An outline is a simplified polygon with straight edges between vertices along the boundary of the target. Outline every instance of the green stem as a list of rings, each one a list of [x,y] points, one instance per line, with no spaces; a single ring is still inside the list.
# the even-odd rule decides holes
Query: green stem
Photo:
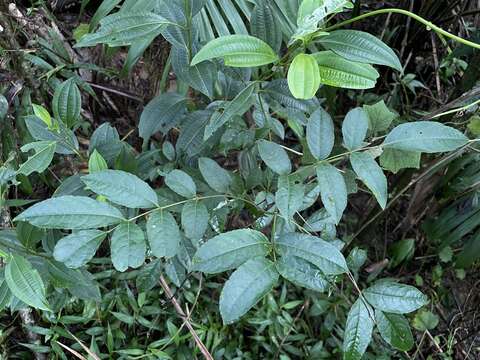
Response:
[[[339,23],[326,28],[320,31],[332,31],[341,27],[369,17],[389,13],[395,13],[404,15],[410,17],[419,22],[423,24],[437,33],[463,44],[480,50],[480,44],[469,41],[444,30],[418,15],[406,10],[395,8],[389,8],[385,9],[382,9],[370,12]]]

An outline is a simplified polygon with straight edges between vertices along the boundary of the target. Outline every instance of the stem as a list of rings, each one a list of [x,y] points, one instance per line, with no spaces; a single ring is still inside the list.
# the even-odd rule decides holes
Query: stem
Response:
[[[425,25],[427,28],[432,30],[439,34],[463,44],[480,50],[480,44],[469,41],[444,30],[425,19],[409,11],[401,9],[395,8],[389,8],[385,9],[382,9],[370,12],[339,23],[326,28],[321,31],[332,31],[347,25],[366,18],[382,14],[395,13],[404,15],[408,16],[421,23]]]

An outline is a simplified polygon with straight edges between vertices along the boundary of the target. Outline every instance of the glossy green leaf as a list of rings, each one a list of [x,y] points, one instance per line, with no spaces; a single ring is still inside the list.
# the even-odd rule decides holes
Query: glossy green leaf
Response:
[[[94,34],[85,34],[74,47],[87,47],[102,43],[109,45],[111,47],[125,46],[133,44],[134,42],[148,37],[152,37],[159,34],[163,28],[171,23],[161,16],[150,12],[120,12],[107,16],[100,20],[100,28]]]
[[[356,63],[345,59],[337,55],[330,51],[324,51],[313,54],[318,63],[321,83],[335,87],[354,89],[368,89],[374,87],[379,76],[379,73],[369,64]]]
[[[149,216],[146,225],[148,241],[153,255],[157,257],[172,257],[176,255],[179,249],[181,238],[180,230],[176,221],[172,214],[166,211],[160,210],[161,211],[156,211]]]
[[[224,58],[225,65],[235,67],[251,67],[265,65],[278,60],[278,57],[271,47],[263,41],[255,37],[247,35],[238,35],[232,35],[222,36],[207,43],[193,58],[191,64],[193,66],[203,61],[218,58]]]
[[[236,268],[251,258],[258,256],[266,256],[268,251],[269,243],[265,235],[257,231],[249,229],[239,229],[220,234],[209,240],[199,248],[193,259],[193,270],[211,274],[222,272]]]
[[[78,268],[84,265],[93,258],[98,248],[105,238],[107,233],[99,230],[83,230],[81,231],[75,232],[59,240],[55,246],[53,254],[55,259],[56,260],[63,263],[70,268]]]
[[[414,346],[414,341],[408,320],[403,315],[386,313],[379,310],[375,310],[375,316],[377,327],[381,336],[388,344],[401,351],[409,351]]]
[[[278,281],[278,274],[273,263],[267,259],[259,258],[254,258],[241,265],[230,277],[223,287],[220,297],[220,311],[224,324],[229,324],[237,320],[246,313],[262,298],[267,294]]]
[[[21,152],[27,152],[34,149],[34,154],[28,157],[28,158],[25,162],[21,164],[18,170],[18,173],[23,174],[27,176],[35,172],[41,173],[46,170],[52,161],[55,151],[57,143],[54,141],[39,141],[35,142],[29,143],[21,147]]]
[[[49,305],[45,295],[45,287],[41,278],[37,270],[33,268],[29,261],[18,255],[12,254],[5,268],[5,279],[7,284],[13,295],[25,303],[35,308],[49,311]]]
[[[325,159],[330,155],[334,145],[335,140],[334,125],[331,116],[326,111],[321,108],[319,108],[311,114],[306,127],[306,138],[309,149],[312,154],[317,160],[321,160]]]
[[[342,125],[342,129],[343,141],[346,148],[351,151],[356,150],[362,147],[367,133],[368,127],[368,118],[366,112],[361,108],[357,107],[349,111],[345,117]]]
[[[229,189],[232,182],[232,179],[228,171],[222,168],[217,162],[213,160],[208,158],[203,157],[198,160],[200,172],[207,183],[212,189],[220,193],[228,193]]]
[[[114,207],[106,203],[97,201],[87,197],[66,195],[45,200],[34,205],[29,208],[16,217],[14,221],[26,221],[38,227],[57,229],[86,229],[102,227],[117,224],[125,220],[121,212]]]
[[[110,245],[112,262],[116,270],[123,272],[129,268],[138,268],[145,262],[146,245],[145,236],[143,231],[139,226],[132,222],[126,222],[119,225],[113,232]]]
[[[386,312],[398,314],[410,313],[427,304],[428,300],[425,295],[413,286],[387,281],[380,281],[363,291],[363,295],[370,304],[377,309]]]
[[[370,189],[383,210],[386,206],[388,197],[387,188],[387,180],[382,170],[373,157],[368,152],[355,152],[350,155],[350,162],[354,171],[360,180]]]
[[[181,170],[177,170],[175,169],[168,173],[165,177],[165,184],[172,190],[178,194],[186,198],[191,198],[195,197],[196,193],[196,186],[192,178],[188,174]]]
[[[330,286],[329,282],[324,274],[322,273],[320,269],[311,263],[299,257],[291,255],[285,255],[276,260],[276,267],[281,276],[295,284],[315,291],[324,292],[328,290]]]
[[[360,297],[352,306],[348,314],[344,334],[343,351],[344,353],[343,360],[360,360],[365,352],[372,338],[372,334],[374,325],[373,315],[374,316],[373,310],[363,302]]]
[[[389,66],[399,71],[403,71],[400,61],[394,51],[378,38],[368,33],[355,30],[336,30],[325,36],[321,37],[319,41],[322,46],[351,61],[372,64],[384,65]]]
[[[61,121],[70,128],[74,126],[80,117],[81,107],[81,96],[80,91],[75,83],[75,79],[71,78],[60,84],[55,90],[52,102],[52,107],[53,113],[56,119]]]
[[[298,54],[293,60],[289,68],[287,77],[289,88],[293,96],[298,99],[310,99],[314,97],[320,85],[320,75],[318,65],[314,57],[308,54]]]
[[[289,233],[281,236],[276,243],[276,248],[282,256],[290,256],[292,255],[303,259],[311,263],[320,269],[325,275],[333,275],[345,273],[347,270],[347,266],[344,257],[335,246],[317,237],[309,235],[297,233]]]
[[[208,227],[209,214],[207,209],[203,202],[197,201],[192,201],[185,204],[182,209],[181,218],[181,224],[187,238],[194,240],[201,240]]]
[[[437,122],[427,121],[416,121],[418,122],[404,123],[394,128],[387,136],[383,144],[384,147],[399,150],[419,152],[431,153],[452,151],[468,143],[468,138],[459,131],[453,128]]]
[[[327,211],[338,224],[347,205],[347,190],[345,181],[342,174],[333,166],[328,163],[321,163],[316,169],[321,198],[324,206]]]
[[[48,127],[52,127],[53,124],[50,113],[43,106],[35,104],[31,104],[35,115],[36,116],[42,120]],[[1,117],[0,115],[0,119],[1,121]]]
[[[261,158],[270,169],[276,173],[280,175],[288,175],[291,171],[291,163],[289,158],[285,150],[279,145],[273,142],[265,140],[259,140],[257,144],[259,152]]]
[[[300,183],[296,183],[294,179],[282,174],[279,178],[277,191],[275,195],[275,203],[281,214],[285,219],[289,220],[293,218],[297,211],[299,211],[303,204],[304,196],[304,186]]]
[[[106,161],[99,152],[95,149],[92,153],[89,158],[88,165],[89,172],[90,174],[95,172],[102,171],[108,169],[108,165]]]
[[[280,49],[282,41],[282,34],[274,13],[271,6],[269,5],[267,0],[260,0],[262,1],[257,1],[250,18],[250,27],[252,35],[262,40],[271,46],[274,51],[278,53]]]
[[[136,176],[132,174],[119,170],[107,170],[99,171],[82,177],[82,180],[88,188],[97,194],[104,196],[114,203],[131,208],[152,208],[158,206],[158,198],[154,190],[145,182]]]

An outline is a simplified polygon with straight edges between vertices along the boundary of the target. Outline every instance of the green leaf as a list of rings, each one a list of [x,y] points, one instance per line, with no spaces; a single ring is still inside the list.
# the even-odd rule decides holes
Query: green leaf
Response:
[[[402,124],[394,128],[387,136],[383,144],[384,147],[399,150],[420,152],[431,153],[452,151],[468,143],[468,138],[459,131],[453,128],[437,122],[427,121],[419,121],[415,122]]]
[[[249,229],[239,229],[220,234],[209,240],[199,248],[193,259],[193,270],[210,274],[219,273],[236,268],[251,258],[258,256],[266,256],[269,248],[269,242],[265,235],[260,232]]]
[[[73,127],[80,117],[81,107],[81,96],[80,91],[75,83],[75,79],[72,78],[65,81],[56,87],[52,102],[52,108],[55,118],[62,121],[69,128]]]
[[[5,268],[5,280],[13,295],[25,303],[35,308],[48,311],[50,310],[48,302],[45,296],[45,287],[41,278],[37,270],[33,268],[29,261],[18,255],[12,254]]]
[[[309,235],[297,233],[289,233],[281,236],[276,243],[276,247],[281,256],[295,256],[303,259],[311,263],[320,269],[325,275],[333,275],[345,273],[347,270],[347,265],[343,256],[335,246],[317,237]]]
[[[288,175],[291,171],[291,165],[290,160],[285,150],[279,145],[273,142],[265,140],[260,140],[257,142],[259,153],[261,158],[270,169],[276,173],[280,175]]]
[[[0,95],[0,121],[2,121],[6,116],[8,112],[8,102],[4,95]]]
[[[315,266],[311,263],[301,258],[291,255],[285,255],[276,260],[276,267],[281,276],[295,284],[315,291],[324,292],[329,289],[330,285],[326,277],[319,268]]]
[[[345,181],[342,174],[333,166],[327,163],[321,163],[316,169],[322,202],[329,215],[335,220],[336,224],[338,224],[347,205],[347,190]]]
[[[185,204],[182,209],[181,218],[181,224],[187,238],[194,240],[200,240],[203,236],[208,227],[209,215],[208,211],[206,207],[202,202],[196,201],[192,201]]]
[[[107,226],[117,224],[125,220],[121,212],[117,209],[106,203],[100,202],[87,197],[66,195],[45,200],[30,207],[15,218],[15,221],[26,221],[38,227],[57,229],[87,229]]]
[[[262,40],[271,46],[274,51],[278,53],[280,50],[282,42],[282,33],[278,24],[271,6],[268,3],[268,1],[257,1],[250,18],[250,28],[252,35]]]
[[[144,142],[148,141],[153,134],[159,131],[165,134],[174,126],[177,124],[184,115],[186,111],[186,98],[182,95],[172,92],[168,92],[159,95],[150,101],[145,107],[140,117],[139,126],[139,134],[144,140]]]
[[[366,112],[361,108],[357,107],[349,111],[346,116],[343,122],[342,127],[342,132],[344,144],[347,149],[351,151],[359,149],[363,146],[363,142],[366,136],[368,128],[368,118]]]
[[[368,89],[374,87],[379,76],[379,74],[371,65],[352,62],[345,59],[337,55],[330,51],[324,51],[313,54],[318,63],[320,75],[320,83],[336,87],[355,89]]]
[[[135,42],[148,37],[153,37],[159,34],[163,28],[171,23],[159,15],[149,12],[120,12],[105,17],[100,20],[100,27],[98,31],[92,34],[88,34],[82,37],[75,47],[84,47],[93,46],[100,43],[104,43],[112,47],[125,46],[133,44]]]
[[[191,64],[193,66],[203,61],[218,58],[224,58],[225,65],[235,67],[251,67],[265,65],[277,61],[278,57],[271,47],[263,41],[255,37],[247,35],[229,35],[222,36],[207,43],[193,58]]]
[[[92,153],[89,158],[88,165],[89,172],[90,174],[96,172],[97,172],[108,169],[108,165],[107,163],[100,153],[95,149]]]
[[[255,258],[248,261],[238,268],[230,277],[223,287],[220,297],[220,311],[224,324],[229,324],[237,320],[246,313],[262,298],[267,294],[278,281],[278,274],[273,263],[267,259],[259,258]]]
[[[180,230],[176,221],[172,214],[167,211],[161,210],[153,213],[149,216],[146,225],[147,235],[151,250],[154,256],[159,257],[167,257],[169,258],[175,256],[178,252],[180,244],[181,238]]]
[[[406,151],[388,148],[385,148],[380,157],[380,165],[386,170],[396,173],[402,169],[407,168],[414,168],[419,169],[420,167],[421,153],[419,152]]]
[[[306,129],[306,140],[311,153],[318,160],[322,160],[327,158],[330,154],[333,148],[335,139],[334,126],[331,116],[322,108],[317,108],[311,115],[308,121]]]
[[[354,171],[360,180],[370,189],[383,210],[386,206],[388,197],[387,188],[387,180],[382,170],[371,155],[366,152],[355,152],[350,155],[350,162]]]
[[[424,332],[428,330],[433,330],[439,323],[439,317],[430,311],[426,310],[427,309],[423,309],[416,313],[414,318],[412,324],[415,329],[419,331]]]
[[[228,171],[222,168],[217,162],[213,160],[208,158],[203,157],[198,160],[200,172],[207,183],[212,189],[220,193],[225,193],[229,192],[229,189],[232,182],[232,179]]]
[[[375,309],[375,317],[378,329],[382,338],[389,344],[400,351],[409,351],[414,346],[414,341],[408,320],[403,315],[386,313]]]
[[[158,197],[154,190],[145,182],[136,176],[132,174],[119,170],[109,170],[105,170],[92,173],[81,178],[88,188],[97,194],[104,196],[114,203],[120,205],[131,208],[152,208],[158,206]]]
[[[145,262],[146,245],[144,232],[139,226],[132,222],[126,222],[119,225],[114,231],[111,240],[111,254],[112,262],[116,270],[123,272],[129,268],[138,268]]]
[[[372,338],[372,334],[374,325],[373,314],[373,309],[369,306],[367,307],[360,297],[353,305],[348,313],[344,336],[343,349],[344,355],[343,360],[360,360],[365,352]]]
[[[78,232],[75,232],[59,240],[55,246],[53,254],[55,259],[56,260],[63,263],[70,268],[78,268],[84,265],[93,258],[98,248],[105,238],[107,233],[99,230],[83,230]]]
[[[12,299],[13,296],[11,291],[5,279],[4,278],[1,282],[0,289],[0,311],[4,310],[10,303]]]
[[[322,46],[351,61],[370,64],[386,65],[402,72],[402,67],[400,61],[394,51],[378,38],[368,33],[354,30],[338,30],[332,32],[328,35],[321,37],[319,41]]]
[[[278,185],[278,189],[275,195],[275,203],[279,210],[281,215],[287,220],[292,219],[296,213],[302,207],[304,198],[304,187],[301,183],[296,183],[294,179],[285,175],[279,176]]]
[[[205,129],[204,136],[204,140],[208,139],[222,126],[234,116],[237,115],[241,116],[250,108],[253,102],[254,98],[252,96],[256,87],[256,83],[253,82],[247,86],[240,92],[236,95],[234,99],[226,104],[222,111],[217,111],[211,116],[210,120]]]
[[[386,312],[398,314],[410,313],[427,304],[428,300],[426,296],[415,287],[388,281],[380,281],[363,291],[363,295],[370,304],[377,309]]]
[[[386,131],[390,126],[392,121],[398,116],[388,108],[383,100],[382,100],[373,105],[363,105],[363,110],[367,113],[369,122],[369,129],[374,133]]]
[[[46,110],[43,106],[35,104],[32,103],[32,107],[35,115],[39,118],[50,128],[51,128],[53,124],[52,121],[51,117],[47,109]],[[1,120],[1,116],[0,118]]]
[[[168,173],[165,177],[165,184],[172,190],[178,194],[186,198],[191,198],[195,197],[196,193],[196,186],[192,178],[186,173],[180,170],[175,169]]]
[[[315,59],[312,55],[300,53],[294,58],[289,68],[287,77],[289,89],[294,97],[298,99],[310,99],[314,97],[320,85],[320,75],[318,65]]]
[[[34,172],[41,173],[46,170],[52,161],[55,151],[57,143],[54,141],[39,141],[35,142],[29,143],[21,147],[21,152],[27,152],[33,149],[35,151],[34,155],[30,156],[25,162],[21,164],[18,170],[18,174],[23,174],[27,176]]]

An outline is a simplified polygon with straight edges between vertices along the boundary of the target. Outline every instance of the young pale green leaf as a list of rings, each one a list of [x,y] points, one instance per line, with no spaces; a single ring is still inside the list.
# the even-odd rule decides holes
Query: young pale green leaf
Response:
[[[363,294],[367,301],[374,307],[379,310],[386,312],[398,314],[410,313],[427,304],[428,300],[425,295],[413,286],[387,281],[380,281],[363,291]]]
[[[394,128],[387,136],[383,144],[384,147],[399,150],[419,152],[431,153],[452,151],[468,143],[468,138],[459,131],[453,128],[437,122],[427,121],[419,121],[415,122],[402,124]]]
[[[375,316],[377,327],[381,336],[388,344],[401,351],[409,351],[414,346],[414,341],[408,320],[403,315],[386,313],[379,310],[375,310]]]
[[[251,309],[263,296],[267,294],[278,281],[278,274],[273,263],[267,259],[261,258],[254,258],[241,265],[230,277],[225,284],[220,295],[220,311],[224,324],[229,324],[237,320]]]
[[[193,66],[204,61],[216,58],[224,58],[225,65],[235,67],[251,67],[265,65],[277,61],[278,57],[271,47],[263,41],[255,37],[247,35],[238,35],[232,35],[222,36],[207,43],[193,58],[191,64]]]
[[[257,1],[250,18],[250,25],[251,33],[256,37],[262,40],[271,46],[274,51],[279,53],[282,42],[282,33],[271,6],[269,5],[267,1]]]
[[[75,232],[59,240],[55,246],[53,254],[55,260],[63,263],[70,268],[78,268],[84,265],[93,258],[98,248],[106,236],[105,232],[98,230],[83,230],[78,232]]]
[[[327,211],[338,224],[347,205],[347,190],[345,181],[342,174],[333,166],[328,163],[321,163],[316,169],[317,176],[322,202]]]
[[[370,189],[380,205],[384,209],[386,205],[388,197],[387,188],[387,180],[382,170],[373,157],[369,153],[363,152],[355,152],[350,155],[350,162],[354,171],[360,180]]]
[[[298,99],[310,99],[314,97],[320,85],[320,75],[318,65],[315,59],[312,55],[300,53],[294,58],[289,68],[287,77],[289,89],[294,97]]]
[[[363,109],[367,114],[369,122],[369,129],[374,133],[386,131],[390,126],[392,121],[398,116],[388,108],[383,100],[382,100],[373,105],[363,105]]]
[[[333,148],[335,139],[334,126],[331,116],[322,108],[317,108],[311,115],[308,121],[306,129],[306,140],[311,153],[318,160],[323,160],[329,156]]]
[[[95,149],[92,153],[89,158],[88,165],[89,172],[90,174],[108,169],[108,165],[106,161],[100,153]]]
[[[151,136],[158,131],[161,131],[164,135],[174,126],[177,124],[184,115],[186,111],[186,98],[182,95],[172,92],[168,92],[159,95],[150,101],[145,107],[140,117],[139,126],[139,135],[147,142]]]
[[[109,170],[105,170],[92,173],[81,178],[88,188],[97,194],[104,196],[114,203],[120,205],[131,208],[152,208],[158,206],[158,198],[154,190],[145,182],[136,176],[132,174],[119,170]]]
[[[220,193],[227,193],[231,184],[232,179],[228,171],[222,168],[217,162],[213,160],[208,158],[203,157],[198,160],[200,172],[207,183],[212,189]]]
[[[178,194],[186,198],[191,198],[195,197],[196,193],[196,186],[192,178],[188,174],[181,170],[177,170],[173,170],[165,176],[165,184],[172,190]]]
[[[180,230],[176,221],[172,214],[166,211],[161,210],[153,213],[149,216],[146,225],[147,235],[151,250],[154,256],[159,257],[172,257],[176,255],[180,246],[181,236]]]
[[[69,128],[73,127],[80,117],[81,107],[81,96],[80,91],[75,83],[75,79],[71,78],[60,84],[55,90],[52,102],[52,107],[53,113],[56,119],[61,121]]]
[[[259,153],[261,158],[270,169],[276,173],[280,175],[288,175],[291,171],[291,163],[289,158],[285,150],[279,145],[273,142],[265,140],[260,140],[257,142]]]
[[[368,127],[368,118],[366,112],[361,108],[357,107],[349,111],[346,116],[343,122],[342,127],[342,132],[344,144],[347,149],[351,151],[356,150],[362,147],[365,138],[367,133]]]
[[[93,46],[101,43],[109,45],[110,47],[127,46],[135,42],[148,37],[150,38],[160,34],[163,28],[171,23],[161,16],[151,12],[120,12],[104,17],[100,22],[100,27],[98,31],[92,34],[85,34],[74,47],[84,47]]]
[[[276,267],[281,276],[295,284],[315,291],[324,292],[328,290],[330,286],[329,281],[319,268],[315,266],[311,263],[301,258],[291,255],[287,255],[279,258],[276,262]]]
[[[204,136],[204,140],[209,139],[215,132],[217,130],[227,122],[234,116],[237,115],[241,116],[250,108],[253,102],[254,98],[252,96],[256,87],[256,83],[252,82],[236,95],[232,101],[228,102],[221,112],[217,111],[212,115],[209,122],[205,128]]]
[[[368,33],[354,30],[338,30],[332,32],[328,35],[321,37],[319,41],[327,50],[330,50],[350,61],[372,64],[384,65],[389,66],[401,72],[402,68],[400,61],[394,51],[378,38]]]
[[[125,220],[121,212],[117,209],[109,204],[91,199],[87,197],[66,195],[45,200],[30,207],[15,218],[15,221],[26,221],[33,225],[44,228],[59,229],[88,229],[102,227],[117,224]]]
[[[352,306],[348,314],[344,334],[343,351],[344,353],[343,360],[360,360],[365,352],[372,338],[372,334],[374,325],[373,314],[373,309],[365,304],[363,300],[360,297]]]
[[[379,76],[379,74],[371,65],[353,62],[343,58],[330,51],[324,51],[313,54],[319,66],[320,78],[320,82],[329,86],[354,89],[368,89],[374,87]]]
[[[49,309],[49,305],[45,295],[45,287],[41,278],[37,270],[33,268],[29,261],[18,255],[12,254],[5,268],[5,279],[8,286],[13,295],[25,303],[35,308],[48,311]]]
[[[201,246],[198,250],[193,259],[193,270],[210,274],[219,273],[236,268],[251,258],[258,256],[266,256],[268,251],[269,243],[265,235],[257,231],[249,229],[239,229],[220,234],[214,237]]]
[[[48,127],[52,127],[53,124],[52,121],[51,117],[47,109],[46,110],[43,106],[35,104],[32,104],[32,106],[35,116],[36,116],[42,120]],[[1,121],[1,117],[0,119]]]
[[[21,152],[27,152],[34,149],[34,154],[28,157],[28,158],[25,162],[21,164],[18,170],[18,174],[23,174],[27,176],[34,172],[41,173],[46,170],[52,161],[55,151],[57,143],[54,141],[39,141],[35,142],[29,143],[21,147]]]
[[[206,231],[208,227],[209,215],[208,211],[206,207],[203,202],[197,201],[192,201],[185,204],[182,209],[181,218],[181,224],[187,238],[198,241],[202,238]]]
[[[407,168],[413,168],[420,169],[421,152],[416,152],[385,148],[380,157],[380,165],[386,170],[396,173],[402,169]]]
[[[125,271],[129,268],[138,268],[145,262],[146,245],[145,236],[143,231],[139,226],[132,222],[126,222],[119,225],[113,232],[110,245],[112,262],[116,270],[121,272]]]
[[[348,271],[346,262],[343,256],[335,246],[317,237],[309,235],[297,233],[288,233],[281,236],[276,243],[277,249],[282,256],[290,256],[292,255],[303,259],[311,263],[320,269],[325,275],[332,275],[341,274]]]
[[[275,203],[279,210],[281,215],[286,219],[289,220],[293,218],[297,211],[299,211],[303,203],[305,190],[303,184],[294,182],[295,180],[286,175],[279,176],[278,185],[278,189],[275,195]]]

